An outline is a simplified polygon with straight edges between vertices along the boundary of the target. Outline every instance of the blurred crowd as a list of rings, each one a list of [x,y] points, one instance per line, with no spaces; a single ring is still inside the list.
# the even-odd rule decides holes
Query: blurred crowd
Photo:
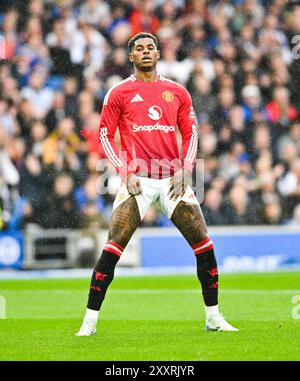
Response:
[[[297,2],[281,0],[234,0],[228,1],[180,0],[111,1],[99,0],[0,0],[0,230],[22,229],[29,223],[36,223],[45,228],[106,228],[110,216],[113,202],[120,180],[109,165],[104,169],[102,159],[104,155],[98,143],[97,131],[104,96],[110,87],[132,73],[132,65],[128,63],[127,40],[141,30],[157,34],[160,43],[161,59],[158,64],[159,73],[184,85],[191,93],[199,127],[199,158],[204,160],[205,191],[202,207],[208,225],[300,224],[300,45],[300,6]],[[153,205],[149,210],[142,226],[166,226],[171,224]]]

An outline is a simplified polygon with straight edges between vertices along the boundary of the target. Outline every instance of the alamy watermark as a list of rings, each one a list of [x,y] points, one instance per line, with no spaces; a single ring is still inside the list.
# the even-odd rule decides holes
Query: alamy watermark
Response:
[[[300,35],[294,35],[292,38],[292,44],[295,45],[292,50],[292,55],[293,59],[299,59],[300,57]]]
[[[294,306],[293,308],[292,306],[291,314],[293,319],[300,319],[300,295],[294,295],[291,300],[291,302]]]
[[[2,35],[0,35],[0,60],[2,60],[6,59],[6,40],[4,36]]]
[[[138,168],[136,174],[137,176],[146,177],[157,179],[159,173],[162,174],[162,178],[173,177],[173,172],[182,167],[182,162],[178,159],[171,160],[165,159],[151,159],[150,164],[142,159],[135,158],[135,159],[128,163],[127,168]],[[195,165],[192,178],[192,182],[187,184],[183,184],[184,186],[189,185],[192,189],[200,204],[202,203],[204,198],[204,159],[196,159]],[[110,162],[106,159],[102,159],[98,161],[96,170],[100,173],[97,182],[97,192],[102,195],[111,193],[110,181],[112,173],[108,164]],[[126,152],[122,152],[122,161],[127,163],[127,156]],[[186,179],[182,180],[186,182]]]
[[[0,319],[6,319],[6,302],[5,298],[1,295],[0,296]]]

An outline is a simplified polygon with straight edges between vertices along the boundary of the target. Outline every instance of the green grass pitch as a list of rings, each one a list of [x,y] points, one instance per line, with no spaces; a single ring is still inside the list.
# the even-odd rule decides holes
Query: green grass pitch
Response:
[[[7,308],[6,319],[0,320],[0,360],[173,360],[300,360],[300,319],[292,318],[292,312],[300,314],[300,309],[293,302],[295,295],[300,295],[300,278],[297,272],[245,274],[224,274],[220,276],[220,291],[219,304],[224,315],[231,323],[239,328],[240,332],[204,332],[204,310],[196,276],[183,275],[136,277],[116,277],[108,292],[101,312],[97,334],[91,337],[75,337],[84,313],[89,285],[89,279],[14,280],[0,281],[0,294],[5,298]]]

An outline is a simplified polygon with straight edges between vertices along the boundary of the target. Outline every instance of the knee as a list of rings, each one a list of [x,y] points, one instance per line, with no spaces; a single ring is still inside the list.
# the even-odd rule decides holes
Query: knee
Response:
[[[208,239],[208,233],[206,229],[204,229],[206,230],[203,229],[199,230],[199,231],[197,235],[197,242],[195,243],[198,243],[206,239],[207,237]]]
[[[120,246],[121,246],[124,250],[128,243],[128,240],[124,234],[121,233],[123,232],[117,232],[119,233],[109,234],[108,236],[107,245],[109,242],[113,242]]]
[[[114,225],[109,228],[108,237],[108,241],[114,242],[118,245],[119,245],[124,249],[127,245],[133,233],[129,227],[125,227],[115,226]]]

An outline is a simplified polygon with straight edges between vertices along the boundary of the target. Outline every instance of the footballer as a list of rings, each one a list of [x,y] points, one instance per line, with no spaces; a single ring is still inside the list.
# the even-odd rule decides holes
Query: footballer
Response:
[[[177,227],[195,254],[197,267],[197,275],[201,284],[206,318],[205,329],[209,331],[239,331],[225,320],[218,308],[218,269],[212,240],[208,236],[206,226],[199,203],[191,187],[192,170],[196,159],[198,138],[195,118],[190,94],[184,87],[158,74],[155,66],[160,56],[157,39],[154,35],[142,32],[131,38],[128,43],[130,61],[134,64],[134,74],[111,88],[106,94],[101,115],[99,130],[100,142],[106,155],[122,178],[122,183],[114,202],[112,215],[109,225],[108,239],[99,258],[92,275],[86,312],[77,336],[89,336],[96,333],[97,319],[107,290],[114,277],[115,267],[131,237],[143,219],[148,208],[156,200],[159,204],[161,209]],[[122,144],[120,153],[114,141],[114,135],[118,127]],[[182,138],[182,159],[177,138],[178,129]]]

